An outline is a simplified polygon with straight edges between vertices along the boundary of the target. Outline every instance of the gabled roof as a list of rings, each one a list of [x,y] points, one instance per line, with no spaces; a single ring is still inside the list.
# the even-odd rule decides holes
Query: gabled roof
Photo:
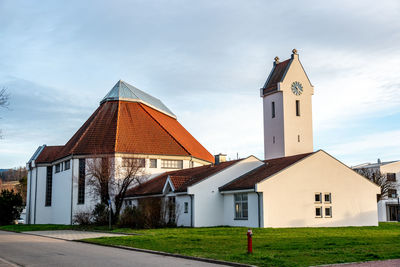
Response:
[[[35,161],[37,163],[50,163],[57,159],[57,156],[60,152],[64,146],[44,146],[40,153],[37,157]]]
[[[162,194],[163,189],[166,182],[169,177],[175,189],[174,193],[175,192],[187,192],[187,188],[225,169],[241,160],[234,160],[232,161],[223,162],[217,165],[208,165],[192,168],[179,170],[175,171],[167,172],[156,177],[142,184],[131,189],[127,193],[127,197],[143,196],[148,195],[153,195]]]
[[[214,162],[214,157],[171,115],[154,108],[140,101],[111,100],[111,96],[106,96],[102,103],[97,109],[65,145],[58,148],[58,153],[53,152],[51,161],[63,158],[70,155],[82,155],[105,154],[119,153],[161,155],[180,156],[189,156],[212,163]],[[126,87],[126,83],[120,81],[121,87]],[[47,162],[51,158],[46,158]]]
[[[100,103],[101,104],[107,101],[116,101],[114,100],[137,102],[142,103],[153,108],[174,118],[176,118],[175,114],[170,110],[158,99],[150,95],[127,83],[121,80],[119,80],[115,85],[103,99]]]
[[[283,80],[292,60],[293,59],[289,59],[279,63],[274,63],[274,66],[269,76],[262,89],[263,89],[263,94],[267,94],[271,92],[276,91],[278,88],[278,83],[283,81]]]
[[[243,189],[254,189],[256,184],[269,177],[277,173],[301,160],[306,157],[314,153],[315,152],[308,153],[291,156],[285,157],[266,160],[264,162],[265,164],[249,172],[226,184],[219,188],[220,191],[245,190]]]

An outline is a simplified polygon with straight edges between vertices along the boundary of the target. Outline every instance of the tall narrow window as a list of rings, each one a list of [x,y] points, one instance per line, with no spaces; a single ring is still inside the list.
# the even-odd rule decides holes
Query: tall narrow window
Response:
[[[298,135],[298,142],[300,142],[300,135]]]
[[[275,144],[275,136],[273,136],[273,144]]]
[[[272,110],[271,109],[272,114],[272,118],[275,118],[275,102],[272,102],[271,104],[271,108]]]
[[[79,168],[78,187],[78,204],[84,204],[85,198],[85,159],[79,159]]]
[[[51,206],[52,198],[52,174],[53,174],[52,170],[52,166],[48,166],[47,168],[46,185],[45,205],[46,206]]]
[[[296,100],[296,116],[300,116],[300,100]]]
[[[248,218],[248,195],[243,193],[241,194],[234,194],[235,214],[235,219],[243,219],[247,220]]]

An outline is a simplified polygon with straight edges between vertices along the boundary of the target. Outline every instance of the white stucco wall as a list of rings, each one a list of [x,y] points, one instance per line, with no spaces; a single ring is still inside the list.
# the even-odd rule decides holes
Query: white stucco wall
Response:
[[[223,194],[224,202],[224,212],[223,216],[224,220],[224,225],[232,226],[255,227],[259,227],[259,221],[262,227],[262,193],[260,193],[260,220],[259,220],[258,203],[258,198],[257,193],[251,192],[253,193],[247,193],[248,199],[248,219],[235,219],[235,214],[234,193],[229,193]]]
[[[374,226],[378,225],[378,216],[376,200],[376,196],[380,191],[379,187],[356,173],[323,151],[319,151],[300,161],[294,165],[261,182],[257,186],[257,190],[263,192],[264,216],[264,223],[265,227],[319,227],[342,226]],[[315,206],[332,206],[332,218],[315,218]],[[331,193],[332,197],[332,204],[314,204],[314,196],[316,192],[327,193]]]
[[[176,200],[177,222],[177,226],[183,226],[190,227],[191,225],[191,201],[190,196],[186,195],[178,195],[177,197],[176,195]],[[188,211],[186,214],[184,211],[184,207],[186,201],[188,204]]]
[[[193,210],[194,214],[193,219],[193,223],[194,227],[216,226],[225,224],[224,215],[224,197],[219,191],[219,187],[220,187],[255,168],[263,164],[263,162],[252,156],[242,160],[231,166],[188,188],[188,194],[192,194],[194,199],[193,204]]]

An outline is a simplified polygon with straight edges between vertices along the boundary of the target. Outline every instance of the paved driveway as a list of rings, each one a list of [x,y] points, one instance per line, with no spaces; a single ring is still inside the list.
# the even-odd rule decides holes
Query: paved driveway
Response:
[[[121,249],[63,240],[40,236],[9,232],[0,231],[0,266],[93,266],[97,267],[108,266],[142,266],[146,267],[165,266],[222,266],[209,263],[158,255]]]
[[[56,238],[66,240],[75,240],[91,238],[106,237],[126,236],[122,234],[103,233],[99,232],[80,231],[70,230],[56,230],[54,231],[35,231],[23,232],[26,234],[30,234],[42,236],[47,237]]]

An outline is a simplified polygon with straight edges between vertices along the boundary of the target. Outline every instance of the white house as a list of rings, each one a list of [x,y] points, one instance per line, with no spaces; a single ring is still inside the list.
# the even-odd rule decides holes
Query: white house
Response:
[[[260,92],[263,99],[264,121],[264,135],[265,161],[260,160],[253,156],[240,160],[225,162],[214,165],[170,172],[161,175],[129,191],[128,203],[135,205],[143,198],[154,197],[165,197],[175,199],[178,225],[198,227],[224,225],[254,227],[317,227],[340,226],[362,226],[378,224],[376,196],[380,192],[380,188],[322,150],[313,153],[312,120],[312,109],[311,100],[314,90],[299,60],[297,51],[293,50],[291,58],[282,62],[276,57],[271,73]]]
[[[361,169],[366,169],[374,171],[378,171],[385,175],[387,180],[388,179],[393,182],[393,188],[388,189],[388,196],[383,197],[378,203],[378,219],[383,222],[388,221],[399,221],[400,207],[399,209],[400,199],[398,193],[400,190],[400,185],[398,182],[397,177],[400,177],[400,161],[396,161],[382,162],[379,158],[376,163],[364,163],[351,167],[356,170]]]
[[[88,160],[105,155],[111,155],[115,160],[115,164],[123,164],[124,159],[134,158],[140,162],[146,174],[153,176],[171,170],[207,165],[214,162],[214,157],[177,121],[176,117],[159,99],[155,98],[123,81],[118,81],[100,103],[99,107],[64,146],[44,146],[39,147],[27,164],[28,172],[27,205],[27,223],[38,224],[46,223],[63,224],[71,224],[75,213],[79,211],[92,210],[98,201],[98,197],[94,196],[88,186],[87,168]]]
[[[96,155],[112,153],[118,163],[124,158],[133,156],[143,159],[143,168],[153,175],[151,179],[129,190],[125,204],[138,205],[143,199],[154,198],[168,199],[173,204],[170,210],[170,218],[176,218],[178,225],[197,227],[225,225],[253,227],[317,227],[378,225],[376,195],[380,193],[380,188],[322,150],[314,152],[312,130],[312,97],[314,90],[299,60],[297,51],[293,50],[291,58],[282,62],[276,57],[271,73],[260,92],[263,99],[265,161],[252,156],[234,161],[224,161],[224,155],[217,155],[215,162],[213,157],[177,122],[175,115],[158,100],[127,84],[120,81],[101,102],[100,107],[64,146],[40,147],[29,162],[28,191],[28,217],[31,223],[71,223],[73,214],[81,208],[92,208],[97,199],[87,197],[85,162]]]

